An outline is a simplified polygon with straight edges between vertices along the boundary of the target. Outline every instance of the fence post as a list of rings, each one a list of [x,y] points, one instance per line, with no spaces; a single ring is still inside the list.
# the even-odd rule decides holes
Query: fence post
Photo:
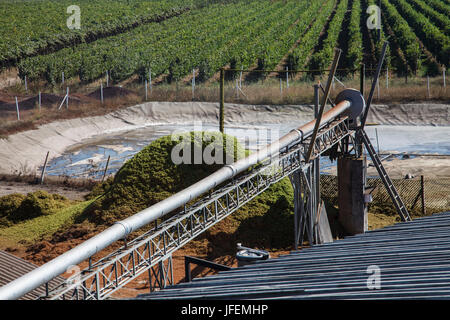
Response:
[[[108,88],[109,84],[109,72],[107,69],[106,74],[106,85]]]
[[[431,98],[430,89],[430,80],[428,74],[427,77],[427,92],[429,100]]]
[[[280,76],[280,93],[281,97],[283,93],[282,84],[282,80]]]
[[[100,92],[101,102],[103,105],[103,83],[101,82]]]
[[[17,96],[15,98],[16,108],[17,116],[17,120],[20,121],[20,114],[19,107],[18,103]]]
[[[150,93],[152,93],[152,81],[151,68],[149,68],[149,83]]]
[[[444,65],[443,72],[443,85],[445,89],[446,86],[446,68]]]
[[[66,100],[66,109],[68,109],[69,97],[69,87],[67,87],[66,92],[67,97]]]
[[[25,84],[25,88],[26,92],[28,92],[27,81],[27,77],[25,74],[24,78]]]
[[[239,83],[239,87],[242,88],[242,82],[243,70],[243,66],[241,66],[241,69]]]
[[[110,160],[110,155],[108,155],[108,157],[104,172],[102,179],[102,183],[104,180],[106,175]]]
[[[223,68],[221,68],[220,71],[220,101],[219,120],[219,128],[221,133],[224,133],[224,88],[225,72]]]
[[[422,215],[424,215],[426,214],[425,201],[425,196],[424,181],[424,177],[425,176],[421,175],[421,194],[422,210]]]
[[[386,76],[386,88],[389,88],[389,70],[387,65]]]
[[[147,100],[148,96],[147,81],[147,80],[144,81],[145,91],[145,100]]]
[[[59,111],[66,100],[67,98],[67,94],[66,94],[63,99],[59,107],[58,108]]]
[[[286,85],[287,83],[286,87],[288,90],[289,86],[289,69],[290,68],[286,67]]]
[[[192,87],[192,100],[194,100],[195,96],[195,84],[196,86],[195,79],[195,69],[193,69]]]
[[[39,91],[38,98],[39,112],[41,111],[41,91]]]
[[[40,184],[43,184],[45,173],[46,168],[49,154],[49,151],[48,151],[46,156],[43,168],[41,174],[40,180]]]
[[[380,83],[379,79],[377,79],[377,100],[381,99],[380,98],[380,86],[379,82]]]
[[[365,64],[363,63],[361,64],[360,77],[360,91],[362,95],[364,95],[365,81]]]

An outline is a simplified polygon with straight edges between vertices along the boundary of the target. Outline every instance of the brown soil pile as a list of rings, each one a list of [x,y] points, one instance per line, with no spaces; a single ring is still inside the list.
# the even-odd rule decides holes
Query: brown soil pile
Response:
[[[137,99],[138,97],[137,93],[136,92],[120,87],[109,86],[111,87],[107,87],[103,88],[103,96],[104,100],[110,99],[125,98]],[[101,100],[101,89],[98,89],[93,92],[88,94],[87,96],[94,99],[99,100]]]
[[[91,227],[84,225],[74,225],[64,232],[60,233],[55,233],[50,240],[44,240],[30,246],[26,250],[24,258],[29,261],[37,265],[41,265],[55,258],[93,236],[98,231],[93,231]]]
[[[41,93],[41,108],[58,108],[61,104],[64,98],[64,95],[59,95],[48,93]],[[25,111],[30,110],[37,109],[39,104],[39,95],[28,97],[18,97],[18,102],[20,111]],[[0,107],[2,111],[11,112],[16,112],[15,97],[10,98],[2,100],[0,96]],[[69,106],[77,105],[76,106],[92,101],[92,100],[84,96],[78,94],[70,95],[69,93]],[[65,106],[65,102],[63,106]]]
[[[55,258],[71,249],[97,234],[99,230],[94,230],[90,227],[79,225],[75,225],[65,232],[59,235],[55,235],[48,241],[41,241],[29,247],[25,250],[13,250],[12,253],[25,259],[37,265],[41,265]],[[227,254],[220,256],[208,254],[208,240],[201,240],[190,243],[173,253],[173,273],[174,283],[180,283],[185,281],[185,277],[184,256],[192,256],[204,259],[232,267],[237,267],[237,261],[234,255]],[[129,282],[125,287],[112,295],[112,298],[118,299],[131,298],[144,293],[148,293],[150,288],[149,285],[148,273],[144,272],[143,274]],[[217,274],[217,271],[199,266],[191,265],[191,277],[196,278]],[[101,257],[106,255],[119,248],[123,244],[117,243],[93,257],[94,262]],[[280,250],[276,252],[270,252],[271,258],[275,258],[290,253],[286,250]],[[87,262],[85,261],[78,266],[82,269],[88,267]],[[62,276],[71,276],[71,274],[63,274]]]
[[[11,94],[3,91],[0,91],[0,105],[8,103],[14,102],[14,95]]]
[[[50,107],[55,106],[59,107],[64,98],[64,96],[57,95],[53,94],[41,93],[41,107]],[[25,108],[26,109],[32,109],[38,106],[39,100],[39,96],[37,95],[22,101],[19,104],[21,109]],[[73,104],[77,105],[83,103],[82,99],[74,95],[73,96],[69,94],[69,105],[73,105]]]
[[[120,87],[111,87],[103,88],[103,96],[105,100],[110,99],[124,98],[137,99],[138,95],[133,91]],[[98,89],[86,95],[76,93],[72,94],[69,93],[69,105],[78,105],[95,102],[101,99],[100,89]],[[55,107],[59,107],[64,98],[64,94],[61,95],[49,93],[41,93],[41,107],[48,108]],[[37,108],[39,101],[39,95],[29,96],[17,95],[20,110],[22,111]],[[0,92],[0,109],[3,111],[11,111],[16,112],[15,96],[6,92]]]
[[[54,94],[42,93],[41,96],[41,106],[43,107],[47,107],[52,106],[57,104],[61,104],[62,101],[64,97],[59,95]],[[35,108],[39,103],[39,97],[38,95],[27,99],[20,102],[20,106],[21,108],[30,109]]]

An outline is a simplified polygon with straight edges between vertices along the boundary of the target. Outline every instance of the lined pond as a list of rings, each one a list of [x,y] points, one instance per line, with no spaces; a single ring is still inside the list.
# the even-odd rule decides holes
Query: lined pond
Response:
[[[122,166],[124,162],[150,143],[160,137],[183,131],[217,131],[217,124],[204,124],[200,127],[188,124],[183,125],[175,124],[171,125],[157,125],[145,127],[129,131],[118,132],[89,139],[68,149],[63,155],[52,160],[48,165],[47,174],[52,175],[65,175],[73,177],[87,177],[98,178],[103,175],[107,160],[110,156],[110,161],[108,166],[107,175],[115,173]],[[450,127],[420,126],[393,126],[381,125],[366,127],[366,131],[370,138],[376,150],[380,150],[380,153],[396,152],[414,154],[431,154],[450,155]],[[282,124],[265,124],[258,126],[229,126],[225,128],[225,133],[236,137],[247,149],[254,150],[275,140],[297,127],[299,123],[286,123]],[[324,157],[321,168],[325,169],[336,164]]]

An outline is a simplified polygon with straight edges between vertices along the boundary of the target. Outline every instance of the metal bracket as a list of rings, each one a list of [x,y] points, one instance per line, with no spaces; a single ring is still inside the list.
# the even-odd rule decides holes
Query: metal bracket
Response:
[[[226,271],[232,269],[232,267],[227,266],[209,261],[202,259],[190,256],[185,256],[185,282],[191,282],[192,278],[190,267],[190,264],[194,264],[212,269],[220,271]]]

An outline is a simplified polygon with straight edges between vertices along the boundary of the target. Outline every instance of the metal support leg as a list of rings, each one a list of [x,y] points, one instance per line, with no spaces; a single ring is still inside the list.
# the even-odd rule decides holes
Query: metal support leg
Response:
[[[173,268],[172,255],[169,255],[167,259],[161,261],[155,266],[150,268],[149,273],[149,283],[151,292],[156,291],[163,289],[169,285],[174,285],[173,276]]]
[[[294,189],[294,221],[295,225],[294,229],[295,235],[295,239],[294,244],[295,250],[302,246],[305,233],[306,234],[310,245],[319,244],[318,231],[316,223],[318,212],[318,191],[319,193],[318,184],[318,176],[319,167],[314,165],[315,161],[304,171],[300,170],[293,173],[290,177],[290,179]]]
[[[320,173],[319,158],[316,158],[313,162],[312,169],[313,167],[312,173],[313,173],[312,177],[313,193],[313,200],[314,198],[313,207],[314,217],[313,221],[314,229],[314,244],[319,244],[319,237],[318,222],[317,224],[319,212],[320,194],[320,189],[319,191],[320,183]]]
[[[296,172],[295,172],[289,176],[291,182],[294,190],[294,223],[294,250],[298,250],[299,243],[301,240],[300,236],[301,230],[302,213],[300,209],[301,208],[300,201],[301,197],[300,184],[300,176],[298,171]]]
[[[315,191],[314,193],[313,174],[313,169],[311,165],[307,170],[306,174],[307,184],[308,189],[305,189],[307,200],[307,210],[306,215],[308,223],[308,238],[310,246],[314,244],[315,243],[314,226],[315,217],[314,212],[314,197]]]

